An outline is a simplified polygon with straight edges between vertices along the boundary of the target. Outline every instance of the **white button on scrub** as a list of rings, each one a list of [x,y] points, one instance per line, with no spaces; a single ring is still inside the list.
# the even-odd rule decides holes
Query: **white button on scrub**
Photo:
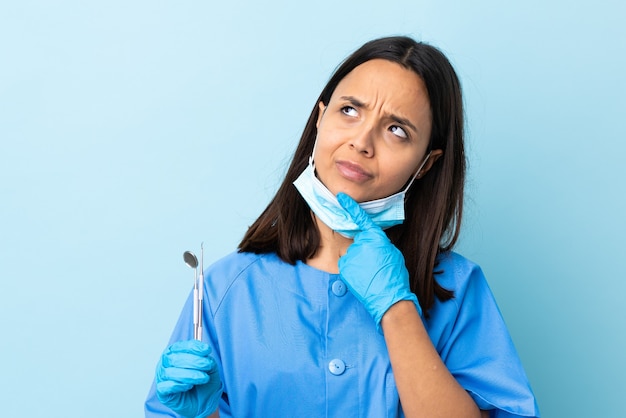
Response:
[[[342,360],[338,359],[334,359],[329,362],[329,367],[330,373],[337,376],[343,374],[346,368],[345,364]]]

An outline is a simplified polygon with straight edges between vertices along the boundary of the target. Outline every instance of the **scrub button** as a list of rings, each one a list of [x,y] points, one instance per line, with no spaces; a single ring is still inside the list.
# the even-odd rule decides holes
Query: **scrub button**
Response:
[[[331,288],[333,294],[339,297],[345,295],[347,291],[347,287],[344,282],[340,281],[342,280],[338,280],[334,282],[333,281]]]
[[[344,362],[342,360],[338,359],[334,359],[329,362],[329,369],[331,373],[332,374],[338,376],[344,373],[346,367]]]

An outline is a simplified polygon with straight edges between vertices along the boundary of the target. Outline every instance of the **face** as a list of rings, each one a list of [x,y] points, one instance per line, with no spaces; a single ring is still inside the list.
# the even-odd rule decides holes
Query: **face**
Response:
[[[359,202],[383,198],[400,191],[417,171],[424,160],[431,132],[431,113],[427,90],[421,78],[414,72],[388,60],[376,59],[363,63],[350,72],[337,86],[327,105],[320,103],[320,112],[317,123],[317,139],[314,157],[317,176],[333,194],[344,192]],[[428,162],[422,169],[422,173],[431,166]],[[435,159],[441,152],[436,150],[433,154]]]

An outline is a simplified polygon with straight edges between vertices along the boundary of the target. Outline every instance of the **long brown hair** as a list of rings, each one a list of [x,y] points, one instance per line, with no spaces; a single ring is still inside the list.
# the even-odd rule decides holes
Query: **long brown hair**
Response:
[[[414,72],[422,78],[428,91],[432,117],[432,129],[428,150],[441,149],[443,154],[423,177],[415,181],[406,195],[404,223],[386,230],[390,239],[403,253],[410,278],[410,285],[425,312],[434,304],[435,297],[448,301],[454,294],[440,286],[434,279],[438,253],[450,251],[459,236],[462,214],[466,164],[463,135],[464,126],[461,88],[457,75],[447,58],[436,47],[405,37],[399,36],[376,39],[365,44],[346,59],[335,71],[314,105],[285,177],[275,196],[260,216],[247,231],[239,246],[239,251],[259,253],[275,252],[284,261],[293,264],[299,260],[304,261],[314,255],[320,245],[320,236],[306,203],[292,184],[307,166],[317,135],[316,124],[320,101],[326,106],[339,82],[358,65],[373,59],[383,59],[397,63]]]

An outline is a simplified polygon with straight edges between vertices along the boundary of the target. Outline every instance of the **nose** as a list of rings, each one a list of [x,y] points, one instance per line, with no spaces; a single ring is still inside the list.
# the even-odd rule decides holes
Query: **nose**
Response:
[[[350,139],[349,144],[350,148],[367,157],[371,157],[374,155],[375,131],[373,126],[362,125],[358,130],[354,132],[354,136]]]

